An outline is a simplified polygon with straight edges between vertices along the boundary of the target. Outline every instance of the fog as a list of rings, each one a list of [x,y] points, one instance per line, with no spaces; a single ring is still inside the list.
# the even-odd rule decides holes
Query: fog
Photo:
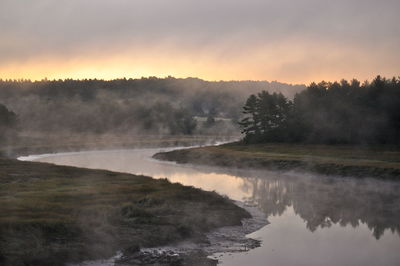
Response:
[[[76,149],[81,150],[79,145],[85,145],[92,142],[116,142],[129,144],[133,139],[138,142],[165,136],[200,136],[212,138],[216,136],[230,136],[237,139],[240,133],[237,122],[241,115],[241,108],[249,92],[265,89],[272,91],[281,91],[290,97],[305,87],[300,85],[295,86],[276,82],[208,82],[198,79],[177,79],[170,77],[165,79],[151,78],[145,78],[134,80],[121,79],[112,81],[94,80],[68,80],[35,82],[27,81],[0,81],[0,96],[3,104],[17,116],[16,135],[26,141],[25,146],[40,144],[40,140],[48,145],[59,145],[76,143]],[[13,142],[24,143],[18,138]]]

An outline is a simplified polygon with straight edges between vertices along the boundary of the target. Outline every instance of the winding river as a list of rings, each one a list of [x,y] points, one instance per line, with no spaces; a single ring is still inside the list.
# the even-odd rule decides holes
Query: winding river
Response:
[[[21,159],[53,163],[57,164],[101,169],[147,175],[156,178],[167,178],[171,181],[193,186],[208,190],[214,190],[235,200],[239,200],[258,207],[266,216],[270,223],[259,230],[248,236],[262,241],[262,246],[245,252],[216,254],[222,265],[270,265],[274,266],[285,265],[324,265],[328,266],[347,265],[400,265],[400,182],[383,181],[365,178],[361,179],[322,176],[292,172],[283,173],[257,170],[243,170],[182,165],[154,160],[151,156],[162,149],[134,149],[125,150],[64,153],[25,157]]]

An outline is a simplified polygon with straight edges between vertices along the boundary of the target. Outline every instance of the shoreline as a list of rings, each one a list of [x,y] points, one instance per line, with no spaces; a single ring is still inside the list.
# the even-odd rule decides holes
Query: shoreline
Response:
[[[289,171],[293,170],[303,172],[308,172],[333,176],[347,176],[360,178],[365,177],[369,177],[383,179],[400,180],[400,159],[400,151],[393,151],[391,156],[396,160],[389,159],[375,158],[373,156],[379,156],[380,151],[361,150],[359,157],[352,155],[348,157],[341,158],[340,153],[351,153],[352,149],[356,150],[360,147],[347,147],[308,145],[283,145],[279,144],[257,145],[243,145],[236,143],[231,143],[218,146],[212,146],[162,152],[156,154],[152,157],[159,160],[171,161],[181,164],[189,164],[210,166],[229,167],[240,169],[265,169],[275,171]]]
[[[95,263],[96,266],[100,266],[117,265],[142,265],[150,263],[170,263],[173,265],[199,265],[218,265],[218,258],[217,254],[224,253],[231,253],[244,252],[261,246],[261,241],[246,237],[246,235],[254,232],[269,224],[264,213],[256,207],[248,205],[240,201],[232,201],[239,207],[251,214],[251,217],[242,219],[242,225],[219,227],[205,234],[206,241],[200,242],[190,240],[186,240],[168,245],[142,249],[137,253],[124,256],[120,254],[116,256],[107,264]],[[93,265],[89,262],[85,266]]]
[[[75,152],[98,151],[125,149],[158,148],[189,147],[194,146],[211,145],[215,143],[226,143],[238,137],[226,136],[192,136],[187,137],[165,136],[161,136],[157,138],[153,138],[137,139],[137,136],[132,138],[123,138],[120,141],[117,137],[106,139],[101,139],[94,141],[87,141],[84,139],[69,139],[65,140],[49,139],[51,140],[42,139],[33,141],[29,140],[21,139],[21,143],[16,143],[8,145],[2,145],[0,148],[0,157],[15,158],[22,156],[37,155],[56,153]]]
[[[232,226],[232,223],[237,225],[234,226],[240,229],[243,225],[242,224],[243,219],[251,220],[249,212],[243,206],[239,207],[238,203],[228,199],[226,199],[214,192],[209,192],[189,187],[190,190],[194,190],[201,194],[203,193],[209,195],[205,198],[213,198],[218,201],[222,200],[225,209],[220,209],[217,211],[220,215],[220,219],[223,219],[219,223],[208,226],[208,228],[203,228],[200,232],[195,234],[195,236],[190,236],[186,235],[187,227],[185,230],[181,227],[183,224],[183,227],[188,226],[181,222],[177,223],[182,229],[178,228],[178,232],[181,230],[186,232],[180,232],[184,235],[179,235],[174,239],[170,239],[164,244],[171,243],[176,243],[176,240],[181,241],[180,238],[187,239],[184,241],[192,241],[193,243],[197,243],[200,245],[198,247],[193,249],[189,252],[180,252],[179,257],[172,256],[172,258],[178,259],[179,263],[182,263],[182,265],[188,265],[194,263],[193,259],[195,258],[205,265],[216,265],[215,259],[208,257],[213,254],[209,252],[213,249],[211,248],[207,249],[210,250],[207,252],[204,251],[205,243],[201,244],[203,242],[204,242],[208,235],[215,231],[214,227],[218,230],[224,228]],[[95,170],[91,170],[89,169],[54,165],[45,163],[22,161],[20,161],[13,159],[0,158],[0,163],[4,165],[4,163],[13,165],[21,171],[25,172],[24,166],[28,165],[38,167],[50,167],[53,172],[49,171],[45,171],[46,175],[50,174],[58,174],[58,172],[69,171],[83,171],[90,174],[97,174],[101,171],[103,175],[128,175],[128,174],[109,172],[111,171]],[[63,265],[67,263],[83,263],[89,259],[96,259],[96,256],[86,254],[80,259],[76,262],[76,258],[71,260],[67,258],[75,255],[64,255],[66,254],[60,256],[60,258],[52,258],[48,260],[41,258],[30,258],[35,260],[39,260],[41,265]],[[143,261],[147,260],[152,257],[154,257],[154,253],[141,253],[141,248],[137,249],[136,245],[134,248],[124,248],[120,258],[117,262],[124,264],[122,258],[132,258],[132,256],[139,256]],[[0,261],[6,265],[18,265],[18,259],[12,259],[11,264],[6,264],[10,262],[7,253],[3,248],[7,249],[7,245],[2,244],[2,250],[0,250]],[[160,263],[161,262],[166,259],[171,259],[170,256],[164,256],[164,253],[160,253],[158,257]],[[100,256],[101,260],[112,257],[108,250]],[[11,176],[19,176],[22,174],[10,171],[7,171],[7,174]],[[22,225],[22,229],[23,227],[31,228],[30,222],[21,221],[26,225]],[[155,242],[149,246],[156,247],[163,243],[162,241],[160,242]],[[216,207],[212,205],[208,205],[209,213]],[[251,246],[246,241],[242,239],[241,241],[242,245]],[[144,177],[144,178],[148,178],[156,183],[161,181],[148,177]],[[171,186],[179,186],[185,188],[187,188],[179,184],[171,184]],[[19,262],[29,260],[31,259],[25,257]],[[207,239],[207,245],[210,247],[212,246]],[[11,225],[12,221],[8,221],[6,225]],[[142,178],[142,176],[132,175],[128,176],[133,176]],[[26,237],[19,237],[20,241]],[[118,250],[114,247],[115,248],[111,248],[116,252]],[[7,231],[8,230],[2,229],[3,233]],[[5,213],[12,214],[6,210]],[[211,230],[213,231],[210,233],[205,233]],[[253,240],[247,239],[246,240],[251,242]],[[30,175],[35,175],[35,173],[30,173]],[[258,244],[253,243],[254,247]],[[48,230],[45,229],[46,225],[44,225],[44,230]],[[207,216],[207,212],[203,214]],[[105,254],[110,254],[107,256],[103,255]],[[185,201],[185,199],[180,199],[180,201],[183,200]],[[187,261],[192,261],[188,264]],[[215,250],[219,252],[222,250]],[[57,260],[61,258],[60,262]],[[47,219],[52,217],[46,217]],[[228,217],[223,217],[221,216],[227,216]],[[44,171],[42,169],[40,172]],[[171,211],[174,209],[172,207]],[[264,222],[263,226],[266,224]],[[210,199],[207,199],[206,202]],[[193,219],[191,222],[193,223]],[[0,237],[0,241],[2,240]],[[64,241],[68,241],[64,239]],[[27,251],[26,249],[23,251]],[[231,206],[234,205],[235,207]],[[1,223],[1,217],[0,220]]]

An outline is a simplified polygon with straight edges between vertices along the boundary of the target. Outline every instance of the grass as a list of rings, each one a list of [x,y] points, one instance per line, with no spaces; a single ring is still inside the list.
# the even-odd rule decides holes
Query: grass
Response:
[[[250,216],[247,212],[214,192],[208,192],[178,184],[173,184],[164,179],[158,180],[146,177],[100,170],[93,170],[40,163],[16,161],[18,160],[0,158],[0,265],[63,265],[67,262],[79,262],[84,260],[110,257],[118,250],[136,250],[140,247],[154,246],[190,238],[202,239],[204,233],[216,227],[241,224],[241,219]]]
[[[243,168],[249,167],[254,168],[266,168],[274,170],[284,170],[297,169],[311,171],[331,175],[368,176],[382,178],[400,178],[400,149],[396,147],[374,146],[356,146],[322,145],[280,144],[276,143],[272,144],[261,144],[245,145],[238,143],[231,143],[226,145],[206,147],[155,154],[155,158],[174,161],[181,163],[197,163],[210,165],[225,166]]]

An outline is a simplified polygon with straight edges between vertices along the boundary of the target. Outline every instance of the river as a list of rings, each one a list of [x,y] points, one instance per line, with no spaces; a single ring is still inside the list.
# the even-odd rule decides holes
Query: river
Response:
[[[184,165],[158,161],[151,158],[153,154],[164,149],[135,149],[131,150],[99,151],[53,154],[25,157],[20,159],[52,163],[56,164],[108,170],[147,175],[156,178],[167,178],[171,181],[193,186],[207,190],[213,190],[232,199],[243,201],[251,205],[256,205],[267,217],[269,224],[247,236],[262,241],[261,247],[244,252],[215,254],[222,265],[240,266],[245,265],[269,265],[273,266],[286,265],[324,265],[328,266],[347,265],[400,265],[400,182],[384,181],[366,178],[360,179],[321,176],[294,172],[281,173],[262,170],[244,170]]]

